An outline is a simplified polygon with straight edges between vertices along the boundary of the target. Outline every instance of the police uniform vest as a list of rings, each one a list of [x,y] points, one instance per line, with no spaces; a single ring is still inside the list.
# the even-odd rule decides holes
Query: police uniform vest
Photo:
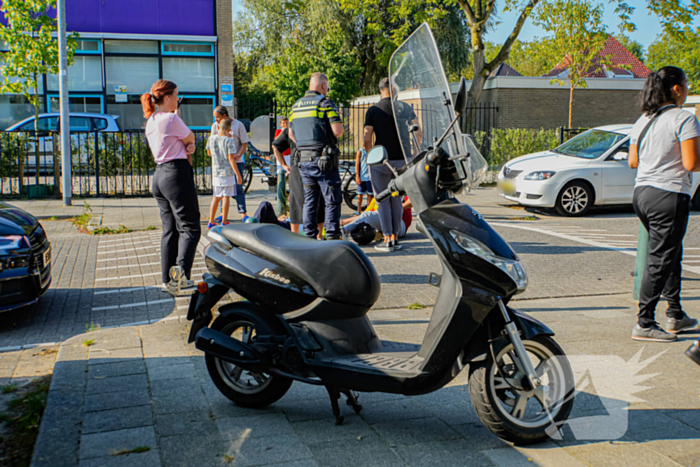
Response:
[[[332,111],[331,107],[321,107],[321,103],[326,97],[319,94],[310,94],[301,98],[293,105],[290,117],[290,124],[291,124],[298,151],[302,152],[302,157],[306,151],[320,153],[324,147],[332,144],[336,144],[336,139],[333,134],[329,130],[327,120],[327,113]]]

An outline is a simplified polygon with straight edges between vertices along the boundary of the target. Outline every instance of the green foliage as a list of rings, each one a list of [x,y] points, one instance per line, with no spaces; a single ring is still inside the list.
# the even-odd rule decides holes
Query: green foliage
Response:
[[[426,306],[417,302],[408,305],[408,309],[414,310],[418,310],[426,308]]]
[[[549,48],[551,39],[547,38],[534,38],[532,41],[524,42],[517,40],[513,43],[506,63],[524,76],[541,76],[545,74],[558,64],[562,57],[555,57]],[[495,58],[501,46],[490,42],[485,42],[485,52],[487,60],[491,61]],[[473,76],[473,70],[468,70],[471,72],[470,77]]]
[[[91,214],[87,212],[83,212],[82,214],[71,219],[72,223],[77,227],[80,229],[85,229],[90,221],[92,217],[92,215]]]
[[[94,339],[88,339],[83,341],[82,345],[88,347],[94,345],[95,341]]]
[[[11,393],[16,391],[19,388],[14,384],[9,384],[2,387],[2,393],[5,394]]]
[[[1,75],[5,78],[0,84],[0,93],[23,94],[35,108],[35,115],[38,115],[39,96],[38,83],[44,73],[58,74],[59,56],[58,44],[52,35],[57,29],[57,21],[49,16],[49,10],[56,8],[56,0],[3,0],[0,9],[7,21],[7,25],[0,25],[0,39],[6,43],[8,51],[3,54]],[[68,38],[67,45],[69,66],[73,61],[73,54],[77,44],[77,34],[73,33]]]
[[[144,230],[150,231],[157,230],[157,227],[153,225],[149,226]]]
[[[131,232],[132,231],[125,226],[121,225],[115,229],[108,227],[103,227],[97,228],[90,233],[93,235],[103,235],[122,234]]]
[[[547,48],[554,58],[559,57],[565,65],[570,92],[569,113],[568,127],[572,127],[573,101],[573,90],[577,88],[587,88],[586,76],[604,67],[606,60],[601,60],[598,54],[603,48],[608,37],[603,22],[604,8],[600,5],[593,5],[587,0],[553,0],[541,5],[537,12],[533,16],[533,23],[540,26],[547,32],[551,34],[550,42]],[[559,78],[551,80],[562,85],[567,83]]]
[[[490,170],[499,170],[506,162],[517,157],[524,155],[551,149],[559,145],[559,139],[557,130],[553,129],[549,130],[541,129],[493,129],[491,133],[490,144],[490,150],[486,158],[489,165]],[[475,137],[478,146],[482,146],[485,136],[484,132],[478,132]]]
[[[685,72],[689,81],[692,86],[692,92],[697,93],[697,86],[700,86],[700,49],[698,45],[700,42],[700,27],[693,29],[687,27],[675,35],[667,33],[661,35],[649,46],[647,54],[646,64],[653,72],[664,66],[671,65],[682,68]]]
[[[96,330],[100,330],[101,328],[101,326],[99,324],[95,325],[95,324],[91,322],[92,323],[86,324],[86,332],[92,332]]]

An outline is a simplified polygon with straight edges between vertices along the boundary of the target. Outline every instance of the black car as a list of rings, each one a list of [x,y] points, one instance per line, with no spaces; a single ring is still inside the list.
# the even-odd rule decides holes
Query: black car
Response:
[[[51,282],[51,246],[44,229],[35,217],[25,211],[0,201],[0,312],[8,311],[36,303],[41,295],[47,291]]]

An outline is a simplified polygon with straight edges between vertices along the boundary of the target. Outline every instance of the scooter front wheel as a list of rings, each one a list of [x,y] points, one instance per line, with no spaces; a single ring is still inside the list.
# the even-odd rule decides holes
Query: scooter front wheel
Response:
[[[231,400],[239,406],[255,408],[265,407],[279,400],[288,390],[292,383],[290,379],[265,373],[251,372],[231,363],[208,354],[205,358],[208,371],[214,383],[224,396]],[[210,327],[245,343],[254,342],[257,336],[257,330],[259,326],[248,318],[234,315],[219,316]]]
[[[469,390],[472,403],[478,416],[487,428],[502,439],[520,445],[533,444],[543,441],[551,434],[556,433],[558,428],[567,418],[573,405],[574,387],[573,372],[563,351],[552,338],[545,336],[538,336],[531,340],[524,340],[523,344],[542,383],[538,388],[532,389],[526,375],[521,370],[512,343],[497,353],[495,362],[491,355],[482,363],[470,370]]]

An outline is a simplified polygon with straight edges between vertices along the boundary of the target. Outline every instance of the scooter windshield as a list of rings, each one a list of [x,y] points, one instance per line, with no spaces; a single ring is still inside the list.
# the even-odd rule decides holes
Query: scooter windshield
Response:
[[[389,71],[393,112],[404,157],[407,163],[422,151],[435,144],[448,128],[455,117],[452,95],[432,32],[427,24],[423,24],[394,52],[389,64]],[[465,179],[465,185],[474,188],[480,183],[486,173],[487,164],[470,139],[460,133],[459,125],[455,125],[454,133],[445,139],[440,146],[451,156],[470,154],[470,158],[457,165],[460,178]],[[473,154],[474,160],[469,160]]]

